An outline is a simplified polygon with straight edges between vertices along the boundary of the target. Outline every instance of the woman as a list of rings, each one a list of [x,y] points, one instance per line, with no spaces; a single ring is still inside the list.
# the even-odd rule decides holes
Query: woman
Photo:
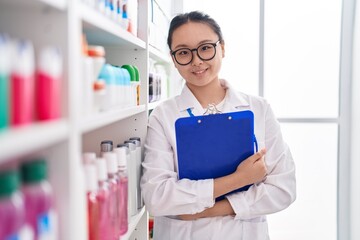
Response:
[[[180,95],[168,100],[154,109],[149,119],[148,133],[145,145],[145,158],[143,164],[143,175],[141,181],[142,194],[148,211],[154,218],[154,240],[166,240],[229,239],[258,240],[269,239],[266,215],[277,212],[286,208],[295,200],[296,193],[295,166],[289,149],[282,137],[279,125],[268,103],[262,98],[237,92],[224,80],[219,79],[218,75],[225,52],[224,40],[220,28],[216,22],[206,14],[196,11],[176,16],[171,22],[168,37],[168,43],[174,64],[186,83]],[[174,124],[178,118],[193,115],[197,116],[219,112],[230,112],[248,110],[254,112],[255,132],[260,151],[242,162],[232,174],[214,179],[197,180],[178,179],[176,141]],[[234,190],[250,184],[254,184],[246,191],[230,193]],[[224,200],[215,202],[215,198],[227,194]]]

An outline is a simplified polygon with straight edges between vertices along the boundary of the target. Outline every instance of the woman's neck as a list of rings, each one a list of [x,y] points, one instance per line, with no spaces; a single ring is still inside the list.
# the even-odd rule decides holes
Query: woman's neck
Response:
[[[210,104],[217,104],[221,102],[224,98],[226,94],[226,90],[221,86],[220,80],[216,80],[218,81],[213,81],[209,84],[205,86],[200,86],[188,85],[189,88],[202,106],[204,108],[205,108]]]

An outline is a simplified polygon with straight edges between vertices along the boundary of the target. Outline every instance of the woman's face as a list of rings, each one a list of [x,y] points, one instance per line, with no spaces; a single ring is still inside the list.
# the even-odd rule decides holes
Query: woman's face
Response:
[[[193,59],[189,64],[184,66],[179,64],[175,61],[174,56],[172,56],[175,66],[178,70],[180,74],[185,80],[190,88],[193,87],[200,87],[205,86],[209,84],[214,81],[218,81],[218,74],[221,67],[222,59],[224,56],[224,45],[219,43],[216,47],[216,54],[214,58],[208,61],[201,60],[196,53],[196,51],[193,51]],[[196,48],[200,45],[206,43],[216,43],[219,39],[218,35],[206,24],[202,23],[192,22],[188,22],[178,28],[173,32],[171,50],[175,51],[181,48],[187,48],[192,49]]]

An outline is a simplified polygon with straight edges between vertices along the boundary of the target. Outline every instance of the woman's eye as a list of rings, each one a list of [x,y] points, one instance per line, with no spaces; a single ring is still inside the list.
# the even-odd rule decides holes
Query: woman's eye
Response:
[[[206,51],[210,49],[212,47],[209,45],[205,45],[201,47],[201,51]]]
[[[178,55],[184,56],[190,53],[188,52],[190,51],[184,50],[182,50],[178,52]]]

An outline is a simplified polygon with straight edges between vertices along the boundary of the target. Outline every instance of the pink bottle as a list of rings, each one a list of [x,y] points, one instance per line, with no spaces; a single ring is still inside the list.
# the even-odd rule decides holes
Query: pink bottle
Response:
[[[30,226],[34,233],[35,240],[42,239],[57,239],[57,217],[54,208],[52,187],[47,179],[47,162],[43,159],[37,159],[32,161],[24,162],[21,166],[22,188],[23,195],[24,194],[26,218],[26,224]]]
[[[117,174],[117,157],[115,153],[113,152],[105,152],[104,151],[103,156],[106,160],[107,170],[108,181],[110,186],[111,197],[110,202],[111,202],[110,213],[110,218],[112,229],[113,229],[114,239],[118,239],[120,235],[119,218],[119,207],[120,187],[119,189],[120,184],[120,180]]]
[[[118,169],[117,173],[120,179],[119,184],[120,191],[119,196],[119,205],[118,203],[119,209],[119,218],[120,232],[120,236],[124,235],[128,230],[128,177],[126,161],[127,161],[126,150],[128,150],[124,147],[119,147],[114,149],[114,151],[117,155],[118,165]]]
[[[19,190],[19,179],[17,171],[5,171],[0,173],[0,240],[15,239],[19,239],[20,232],[22,227],[24,223],[25,217],[23,196]]]
[[[88,226],[89,240],[100,240],[100,236],[99,225],[100,221],[99,216],[99,202],[97,198],[98,190],[98,185],[96,168],[95,163],[88,163],[84,165],[86,180],[87,201],[88,207]]]
[[[107,180],[106,159],[102,158],[96,158],[96,164],[98,180],[98,189],[97,198],[99,206],[99,224],[100,240],[113,240],[114,236],[110,220],[110,206],[111,206],[110,202],[111,196],[109,187],[109,183]]]
[[[18,41],[15,48],[13,67],[11,75],[11,124],[15,126],[21,125],[29,123],[33,120],[34,100],[34,52],[32,44],[30,41]]]
[[[52,47],[46,47],[41,50],[39,57],[37,70],[36,77],[36,111],[37,119],[42,120],[48,120],[60,118],[61,114],[61,91],[62,69],[62,58],[59,49]]]

